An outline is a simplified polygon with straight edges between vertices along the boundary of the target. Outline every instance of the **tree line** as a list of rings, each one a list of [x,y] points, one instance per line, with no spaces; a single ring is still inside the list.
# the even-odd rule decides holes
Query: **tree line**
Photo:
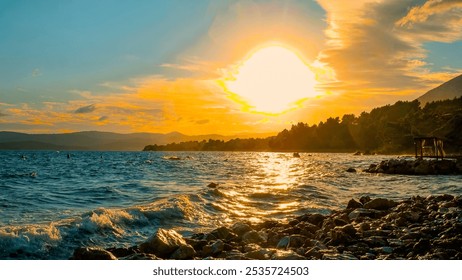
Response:
[[[316,125],[311,125],[301,122],[295,124],[289,129],[284,129],[275,136],[264,138],[233,139],[228,141],[210,139],[201,141],[192,141],[159,145],[149,145],[144,148],[145,151],[296,151],[319,152],[346,152],[357,151],[383,153],[389,153],[412,152],[414,148],[413,138],[419,136],[433,136],[441,138],[445,141],[445,150],[451,152],[462,152],[462,97],[449,100],[431,102],[423,106],[417,101],[399,101],[394,104],[375,108],[369,112],[364,112],[357,116],[353,114],[346,114],[341,117],[331,117]]]

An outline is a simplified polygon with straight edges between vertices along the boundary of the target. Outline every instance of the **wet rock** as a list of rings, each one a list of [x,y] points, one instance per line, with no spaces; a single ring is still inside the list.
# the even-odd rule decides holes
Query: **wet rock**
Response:
[[[212,182],[208,184],[207,187],[210,188],[216,188],[220,185],[217,183]]]
[[[427,239],[420,239],[412,248],[414,253],[418,254],[422,254],[429,251],[431,245],[429,240]]]
[[[207,235],[206,240],[219,240],[217,239],[229,241],[234,239],[238,236],[235,234],[229,229],[225,227],[221,227],[214,230]]]
[[[322,258],[323,254],[319,251],[319,248],[315,247],[314,247],[310,249],[303,255],[306,257],[312,259],[318,259],[318,260]]]
[[[292,251],[286,251],[278,250],[274,252],[271,257],[272,260],[306,260],[306,258]]]
[[[319,214],[315,213],[316,214],[306,214],[300,217],[300,221],[303,221],[308,222],[319,227],[321,227],[325,218],[327,218],[323,215]]]
[[[254,230],[252,230],[250,231],[245,233],[242,237],[242,241],[245,243],[261,243],[266,242],[266,240],[263,235],[258,232]]]
[[[186,260],[193,259],[196,254],[196,252],[192,246],[187,244],[185,245],[181,245],[170,257],[170,258],[180,260]]]
[[[221,240],[218,240],[216,241],[210,245],[205,245],[202,251],[202,252],[204,256],[215,256],[222,252],[224,248],[225,243]]]
[[[104,249],[95,247],[82,247],[75,249],[75,250],[71,259],[76,260],[116,260],[117,258],[110,252]]]
[[[347,209],[353,209],[362,208],[363,206],[363,204],[359,202],[354,199],[352,199],[348,202],[347,207]]]
[[[231,228],[231,229],[238,237],[242,237],[242,235],[252,230],[252,227],[246,223],[238,222],[239,223],[235,223]]]
[[[234,250],[236,249],[229,251],[226,252],[226,259],[229,260],[249,260],[250,258],[245,257],[243,253],[238,250]]]
[[[394,201],[382,198],[376,198],[364,204],[364,208],[367,209],[383,210],[387,210],[391,208],[396,206],[398,203]]]
[[[362,205],[363,203],[363,205],[370,201],[372,199],[368,196],[361,196],[359,200]]]
[[[163,258],[167,258],[176,250],[181,246],[187,244],[183,237],[174,230],[170,230],[158,229],[154,235],[149,239],[145,242],[139,245],[140,252],[145,253],[153,254],[159,257]]]
[[[259,249],[257,250],[251,251],[244,254],[244,257],[249,259],[264,260],[269,260],[276,250],[266,249]]]
[[[375,218],[379,213],[376,211],[378,210],[370,209],[358,208],[349,213],[348,216],[350,220],[354,220],[363,217]]]
[[[123,258],[130,255],[138,253],[137,249],[136,245],[135,247],[125,248],[111,248],[105,249],[110,252],[117,258]]]
[[[277,245],[276,248],[281,249],[287,249],[289,245],[290,241],[290,236],[286,236],[281,239],[280,240]]]
[[[159,258],[153,254],[139,253],[134,253],[136,254],[129,255],[125,257],[121,258],[121,260],[161,260],[163,259]]]

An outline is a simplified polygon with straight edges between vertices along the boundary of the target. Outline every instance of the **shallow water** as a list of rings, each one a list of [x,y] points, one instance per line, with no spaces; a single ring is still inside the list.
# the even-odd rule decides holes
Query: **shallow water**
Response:
[[[51,152],[34,151],[29,152],[9,151],[0,153],[0,259],[68,259],[77,246],[131,246],[145,239],[159,227],[176,229],[186,235],[243,220],[257,221],[270,218],[285,219],[308,212],[328,213],[332,210],[344,208],[348,200],[365,195],[395,199],[403,199],[415,195],[426,196],[430,194],[462,194],[462,176],[412,176],[367,174],[360,170],[391,156],[353,156],[349,154],[313,154],[301,153],[301,158],[294,158],[291,153],[223,152],[70,152]],[[211,182],[220,183],[216,189],[206,187]],[[345,172],[351,166],[360,172],[354,173]]]

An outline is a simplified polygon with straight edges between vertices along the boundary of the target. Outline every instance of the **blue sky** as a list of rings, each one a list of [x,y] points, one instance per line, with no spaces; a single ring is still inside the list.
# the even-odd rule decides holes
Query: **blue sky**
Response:
[[[462,72],[462,1],[410,0],[374,0],[340,1],[329,0],[243,1],[183,1],[49,0],[0,0],[0,130],[49,133],[86,130],[98,130],[122,132],[161,132],[178,131],[191,134],[206,133],[226,133],[275,132],[299,121],[316,123],[334,114],[357,113],[400,100],[411,100]],[[268,42],[280,43],[295,51],[316,75],[318,96],[299,103],[297,109],[272,116],[249,111],[230,97],[222,82],[254,51]]]

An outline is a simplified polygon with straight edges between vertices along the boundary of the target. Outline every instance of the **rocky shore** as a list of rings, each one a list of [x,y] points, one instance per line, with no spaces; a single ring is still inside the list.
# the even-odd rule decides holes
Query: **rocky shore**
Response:
[[[462,174],[462,159],[452,160],[435,160],[417,159],[415,160],[401,159],[392,159],[383,161],[378,164],[371,164],[369,168],[363,171],[373,173],[399,174],[406,175],[455,175]]]
[[[71,259],[145,260],[170,259],[189,259],[268,260],[345,260],[363,260],[384,259],[388,260],[413,259],[421,259],[458,260],[462,259],[462,196],[445,195],[424,197],[417,196],[399,202],[381,198],[362,197],[358,200],[351,199],[343,211],[335,211],[328,215],[314,214],[306,214],[285,222],[270,220],[256,224],[245,222],[238,222],[228,227],[221,227],[207,233],[199,233],[186,238],[173,230],[159,229],[145,242],[129,248],[106,248],[84,247],[76,249]]]

